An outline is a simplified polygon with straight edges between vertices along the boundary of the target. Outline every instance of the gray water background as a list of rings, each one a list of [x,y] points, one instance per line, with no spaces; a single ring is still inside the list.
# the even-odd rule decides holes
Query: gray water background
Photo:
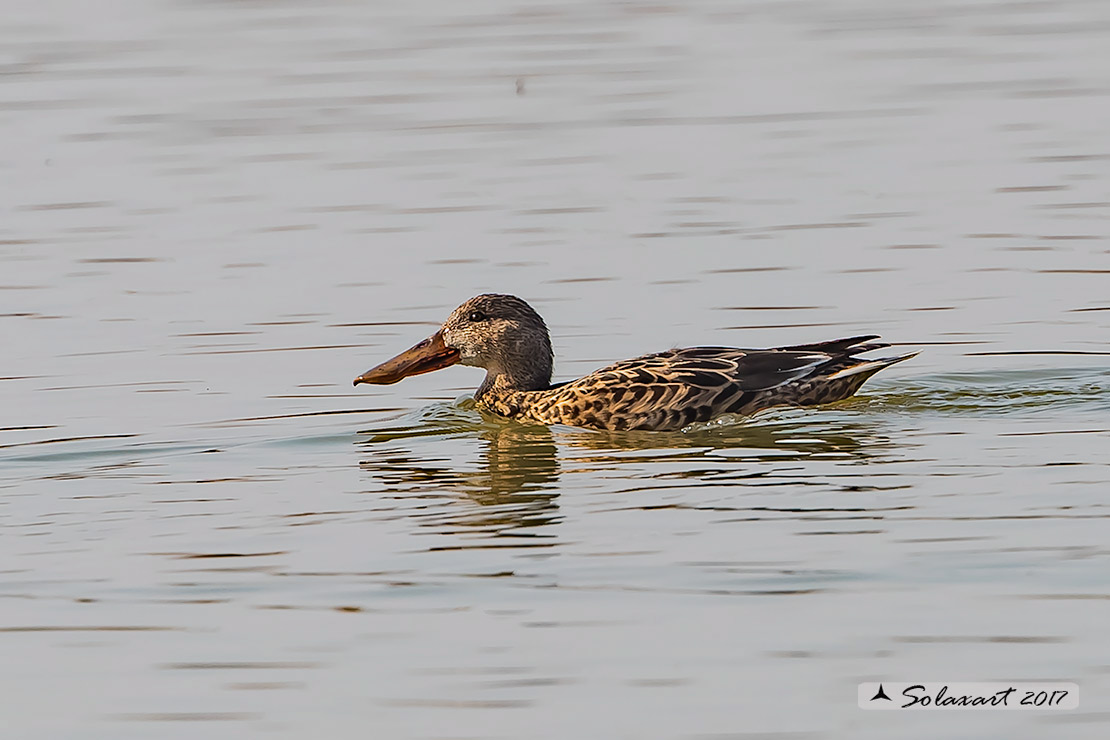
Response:
[[[447,2],[11,2],[0,23],[0,715],[10,738],[570,738],[1104,738],[1109,718],[1107,506],[1110,476],[1110,5],[1103,2]],[[921,356],[875,377],[851,403],[680,434],[612,435],[484,420],[466,400],[481,372],[457,367],[384,388],[351,389],[352,377],[431,332],[459,301],[481,291],[513,292],[532,301],[553,328],[559,380],[635,354],[697,344],[768,346],[874,332]],[[855,706],[856,683],[876,680],[1072,680],[1081,686],[1080,710],[1060,713],[864,713]]]

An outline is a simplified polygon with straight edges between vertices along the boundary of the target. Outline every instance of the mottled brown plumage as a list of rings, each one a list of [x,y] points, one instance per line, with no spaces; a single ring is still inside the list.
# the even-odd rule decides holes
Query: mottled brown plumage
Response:
[[[618,362],[574,381],[551,385],[552,353],[549,333],[542,319],[524,300],[510,295],[483,294],[459,306],[435,335],[356,378],[355,383],[385,384],[458,363],[485,368],[488,374],[474,396],[479,406],[502,416],[544,423],[614,430],[675,430],[725,414],[749,415],[774,406],[806,406],[838,401],[853,395],[872,374],[917,353],[870,360],[857,357],[861,353],[890,346],[869,335],[811,344],[767,349],[744,349],[725,347],[700,347],[676,349]]]

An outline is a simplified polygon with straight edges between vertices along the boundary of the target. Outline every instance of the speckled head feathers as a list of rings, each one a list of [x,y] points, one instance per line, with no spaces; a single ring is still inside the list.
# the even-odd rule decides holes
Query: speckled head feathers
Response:
[[[442,326],[444,343],[459,352],[461,364],[485,368],[488,373],[483,389],[495,383],[521,390],[537,390],[550,386],[553,354],[548,328],[537,312],[525,301],[515,296],[503,294],[482,294],[470,299],[455,309]]]

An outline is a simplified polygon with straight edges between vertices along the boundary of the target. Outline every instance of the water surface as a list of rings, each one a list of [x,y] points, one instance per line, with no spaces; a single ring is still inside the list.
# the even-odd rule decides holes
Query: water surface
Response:
[[[1107,494],[1110,424],[1110,256],[1107,118],[1110,12],[1102,2],[862,3],[520,3],[493,1],[402,6],[350,3],[13,3],[0,35],[0,186],[6,215],[0,228],[0,656],[6,733],[21,738],[229,737],[558,738],[1102,737],[1107,720]],[[457,367],[384,388],[350,388],[352,377],[431,332],[457,303],[480,291],[514,292],[534,303],[553,329],[560,380],[615,360],[678,345],[786,345],[874,331],[919,357],[876,376],[856,399],[819,411],[789,411],[672,434],[610,434],[485,419],[467,399],[481,372]],[[1077,681],[1081,709],[1056,713],[861,713],[854,701],[861,680]]]

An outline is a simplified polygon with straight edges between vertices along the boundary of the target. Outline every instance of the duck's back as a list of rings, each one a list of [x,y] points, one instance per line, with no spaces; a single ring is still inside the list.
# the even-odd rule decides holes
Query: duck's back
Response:
[[[541,391],[511,392],[483,399],[483,405],[500,414],[549,424],[554,423],[614,430],[674,430],[727,413],[744,415],[777,405],[807,405],[841,400],[853,394],[868,377],[883,368],[909,356],[876,360],[858,359],[855,354],[889,345],[870,342],[872,335],[815,344],[769,349],[745,349],[725,347],[700,347],[675,349],[618,362],[579,379]]]

